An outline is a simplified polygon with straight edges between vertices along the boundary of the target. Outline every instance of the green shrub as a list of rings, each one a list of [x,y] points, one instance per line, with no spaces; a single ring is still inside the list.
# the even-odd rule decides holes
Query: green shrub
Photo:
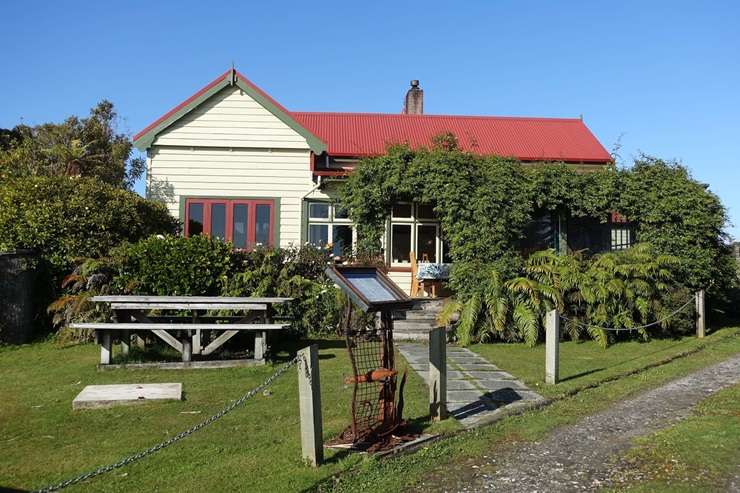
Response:
[[[137,194],[107,185],[90,178],[52,177],[32,177],[4,180],[0,185],[0,249],[30,248],[36,250],[51,269],[52,274],[56,280],[71,270],[73,259],[80,257],[103,257],[108,255],[111,249],[126,241],[133,242],[153,234],[175,232],[177,224],[162,204],[145,200]]]
[[[36,251],[39,259],[35,295],[41,308],[59,296],[62,279],[73,267],[75,259],[81,257],[106,257],[113,248],[126,241],[135,241],[155,233],[175,232],[177,224],[163,205],[146,200],[134,193],[104,184],[93,178],[60,177],[29,177],[0,180],[0,250],[7,250],[28,248]],[[36,316],[39,333],[48,330],[48,321],[42,312]]]
[[[292,320],[292,329],[299,334],[327,334],[336,330],[344,301],[332,282],[325,277],[324,270],[329,261],[328,252],[311,247],[281,249],[260,247],[250,251],[234,250],[230,244],[201,235],[191,237],[167,236],[155,236],[116,248],[109,259],[89,259],[79,264],[66,279],[68,292],[49,307],[60,327],[74,321],[103,319],[110,315],[86,301],[95,294],[108,294],[288,297],[294,298],[293,302],[277,307],[276,317]]]
[[[563,334],[575,340],[585,336],[595,339],[604,347],[617,338],[617,332],[605,330],[601,327],[624,329],[658,323],[647,329],[633,331],[645,340],[651,335],[685,333],[689,328],[693,313],[685,304],[693,299],[690,291],[675,283],[675,274],[680,271],[680,261],[675,257],[657,254],[652,246],[643,243],[626,250],[585,257],[580,254],[558,255],[552,250],[538,252],[528,257],[521,276],[506,280],[490,264],[466,265],[460,267],[462,274],[474,279],[475,284],[445,306],[440,322],[445,323],[451,322],[453,313],[460,313],[459,320],[456,324],[457,335],[461,343],[496,340],[523,341],[532,346],[542,338],[545,313],[556,307],[565,317]],[[672,314],[679,307],[685,308],[679,314]]]
[[[180,296],[189,295],[216,296],[221,294],[228,279],[235,270],[237,260],[230,245],[202,234],[187,238],[179,236],[155,236],[119,248],[113,253],[119,264],[118,271],[113,280],[113,290],[119,293]]]

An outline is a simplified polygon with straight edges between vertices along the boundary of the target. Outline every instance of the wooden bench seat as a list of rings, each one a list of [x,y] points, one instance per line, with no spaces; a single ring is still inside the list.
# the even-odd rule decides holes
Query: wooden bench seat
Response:
[[[96,322],[92,323],[74,323],[67,326],[72,329],[115,330],[126,330],[130,331],[139,330],[234,330],[251,330],[255,331],[278,330],[288,328],[291,324],[269,324],[249,323],[245,324],[235,323],[224,324],[208,323],[115,323]]]

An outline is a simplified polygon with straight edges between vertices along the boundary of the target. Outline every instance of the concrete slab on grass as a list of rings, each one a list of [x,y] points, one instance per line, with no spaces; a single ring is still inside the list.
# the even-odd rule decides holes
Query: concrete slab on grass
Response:
[[[121,405],[127,405],[156,400],[182,400],[182,383],[159,383],[157,384],[125,384],[103,385],[87,385],[73,400],[72,406],[74,410],[85,409],[106,408]]]

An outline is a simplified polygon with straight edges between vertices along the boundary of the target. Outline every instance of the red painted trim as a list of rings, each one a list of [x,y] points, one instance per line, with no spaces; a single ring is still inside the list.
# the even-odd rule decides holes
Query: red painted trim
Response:
[[[224,73],[191,96],[170,110],[138,133],[133,137],[133,141],[137,140],[148,132],[167,119],[175,113],[195,100],[216,85],[222,82],[231,73],[231,69]]]
[[[335,171],[331,170],[332,171],[315,171],[313,172],[314,176],[322,176],[337,177],[335,176],[342,177],[349,176],[349,174],[353,171],[351,170],[339,170]]]

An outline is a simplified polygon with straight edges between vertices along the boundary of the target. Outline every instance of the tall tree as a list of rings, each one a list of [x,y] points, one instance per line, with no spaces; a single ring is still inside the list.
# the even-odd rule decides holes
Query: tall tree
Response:
[[[117,128],[118,116],[111,101],[103,100],[91,109],[88,117],[82,118],[71,116],[61,123],[46,123],[32,127],[23,125],[1,132],[0,159],[0,176],[72,176],[95,177],[106,183],[130,190],[134,183],[145,171],[145,159],[133,156],[133,144],[126,134],[119,132]]]

